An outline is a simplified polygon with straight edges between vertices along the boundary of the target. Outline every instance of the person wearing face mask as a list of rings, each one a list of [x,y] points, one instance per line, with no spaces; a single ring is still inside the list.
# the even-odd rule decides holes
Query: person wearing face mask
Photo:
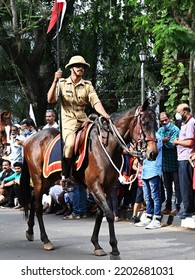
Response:
[[[158,132],[162,138],[163,143],[162,154],[162,159],[163,183],[165,191],[165,209],[161,211],[161,214],[166,215],[176,215],[180,210],[181,199],[181,195],[179,183],[178,168],[177,151],[176,147],[173,143],[174,139],[178,138],[180,130],[177,126],[171,123],[170,116],[165,112],[160,112],[160,122],[161,126],[158,131]],[[173,184],[174,183],[175,194],[174,209],[172,209]]]
[[[175,116],[177,120],[182,120],[181,129],[179,135],[179,137],[174,140],[173,143],[177,148],[178,161],[179,169],[179,180],[181,192],[182,199],[184,207],[184,212],[177,214],[181,219],[185,219],[187,217],[191,217],[195,210],[195,200],[194,202],[195,196],[194,191],[192,187],[193,183],[193,168],[189,161],[190,154],[195,150],[195,119],[191,116],[191,111],[188,104],[182,102],[177,108],[177,112]]]
[[[16,162],[23,162],[23,148],[20,144],[19,146],[16,139],[19,134],[18,126],[12,125],[11,130],[11,138],[10,143],[11,153],[9,155],[9,159],[11,163],[12,168],[14,166],[12,165]]]
[[[32,136],[37,133],[36,126],[33,120],[34,119],[29,118],[28,119],[24,119],[21,123],[23,132],[23,135],[20,135],[16,137],[16,138],[18,145],[20,145],[24,146],[26,141]]]

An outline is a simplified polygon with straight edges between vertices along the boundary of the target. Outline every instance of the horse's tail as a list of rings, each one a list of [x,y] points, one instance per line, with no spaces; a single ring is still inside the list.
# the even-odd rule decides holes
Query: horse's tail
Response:
[[[30,175],[28,165],[26,159],[24,158],[22,169],[22,172],[20,180],[20,190],[18,199],[21,206],[24,207],[25,216],[27,219],[28,215],[28,212],[31,199],[31,192],[32,188],[30,185]]]

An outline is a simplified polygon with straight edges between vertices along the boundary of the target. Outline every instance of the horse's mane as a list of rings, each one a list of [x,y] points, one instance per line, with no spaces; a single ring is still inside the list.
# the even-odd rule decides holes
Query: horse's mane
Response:
[[[118,120],[118,119],[123,117],[128,111],[130,113],[135,111],[135,108],[138,106],[134,107],[130,109],[123,112],[115,112],[111,114],[111,120],[114,122]]]
[[[110,115],[112,121],[114,122],[115,121],[120,117],[122,117],[120,116],[124,114],[124,112],[115,112]]]
[[[132,108],[127,110],[123,112],[116,112],[111,114],[111,120],[115,123],[126,115],[128,114],[129,115],[134,115],[136,110],[140,105],[141,104],[138,104]],[[144,111],[149,113],[150,115],[150,120],[155,119],[156,119],[155,105],[151,106],[151,105],[147,103],[148,106],[147,107],[143,105],[144,107]],[[157,131],[157,121],[156,124],[155,131]]]

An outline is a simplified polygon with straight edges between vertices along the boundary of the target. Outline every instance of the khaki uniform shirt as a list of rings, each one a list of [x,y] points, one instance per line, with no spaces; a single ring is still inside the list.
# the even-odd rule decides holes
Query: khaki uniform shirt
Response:
[[[94,107],[96,103],[100,102],[100,101],[95,90],[90,81],[85,80],[81,79],[78,84],[74,85],[70,77],[66,79],[62,78],[60,80],[60,86],[62,97],[62,101],[61,99],[62,105],[61,103],[62,107],[61,113],[62,111],[62,120],[63,128],[74,130],[74,126],[79,122],[84,122],[84,121],[88,120],[87,116],[85,112],[86,105],[90,103],[92,107]]]

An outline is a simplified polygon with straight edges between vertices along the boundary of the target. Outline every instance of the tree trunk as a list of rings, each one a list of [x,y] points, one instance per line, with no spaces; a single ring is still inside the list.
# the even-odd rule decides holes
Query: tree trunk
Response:
[[[35,114],[37,125],[43,124],[45,111],[47,104],[47,96],[46,98],[47,89],[45,89],[45,76],[43,72],[40,77],[40,66],[45,50],[45,46],[44,39],[42,36],[42,40],[40,39],[41,42],[37,43],[31,55],[27,57],[25,52],[22,48],[18,50],[18,45],[15,39],[9,39],[1,44],[4,50],[10,58],[10,59],[17,67],[21,71],[22,75],[22,84],[24,85],[25,93],[26,100],[23,101],[26,102],[27,108],[29,104],[32,103]],[[38,53],[38,55],[35,54]]]

